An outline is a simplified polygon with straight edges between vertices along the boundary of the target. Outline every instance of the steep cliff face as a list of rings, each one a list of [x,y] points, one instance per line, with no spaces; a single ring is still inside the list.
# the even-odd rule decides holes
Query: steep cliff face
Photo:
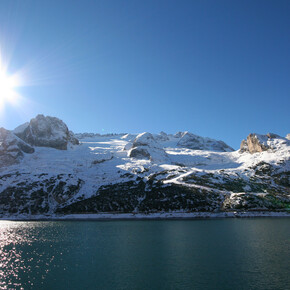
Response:
[[[69,143],[74,145],[78,144],[78,140],[75,138],[73,133],[69,131],[67,125],[61,120],[57,118],[48,116],[39,115],[33,119],[27,125],[27,123],[15,129],[15,134],[24,141],[29,144],[33,146],[44,147],[49,147],[58,149],[62,150],[66,150]]]
[[[207,138],[197,137],[182,131],[174,136],[166,133],[156,134],[145,133],[139,134],[79,134],[80,146],[68,146],[74,136],[68,131],[67,126],[58,119],[50,117],[39,116],[34,120],[18,128],[14,132],[25,140],[22,140],[13,133],[4,129],[0,129],[0,216],[25,214],[30,215],[43,214],[47,215],[109,212],[114,213],[149,213],[177,211],[182,212],[193,212],[200,211],[211,212],[260,210],[267,211],[290,211],[290,141],[275,134],[262,135],[250,134],[239,151],[232,151],[218,141],[207,142]],[[33,147],[24,141],[42,145]]]
[[[242,141],[241,143],[240,150],[242,152],[248,152],[252,154],[254,153],[261,152],[269,150],[277,150],[280,148],[281,144],[290,144],[288,139],[272,133],[268,133],[267,135],[262,135],[254,133],[252,133],[248,135],[247,139]]]
[[[8,166],[19,162],[24,155],[24,153],[26,153],[30,154],[34,152],[34,148],[29,145],[16,136],[10,131],[3,128],[0,128],[0,167]]]

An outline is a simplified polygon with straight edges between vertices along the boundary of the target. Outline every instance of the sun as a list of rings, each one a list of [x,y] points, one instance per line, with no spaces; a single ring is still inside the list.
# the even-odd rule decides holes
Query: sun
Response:
[[[20,84],[17,77],[17,74],[8,75],[7,70],[5,64],[4,66],[1,60],[1,55],[0,57],[0,110],[6,104],[4,103],[9,103],[13,104],[17,103],[19,96],[16,90],[17,88]]]
[[[0,70],[0,99],[8,100],[12,98],[15,94],[14,88],[15,89],[18,85],[16,80],[17,79],[12,76],[7,76],[5,72],[6,71],[1,70],[1,67]]]

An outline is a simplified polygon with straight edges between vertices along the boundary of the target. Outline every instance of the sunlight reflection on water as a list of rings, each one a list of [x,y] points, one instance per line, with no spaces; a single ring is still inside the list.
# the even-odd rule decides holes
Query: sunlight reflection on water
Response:
[[[124,221],[102,222],[91,221],[55,222],[24,222],[0,221],[0,289],[97,289],[166,289],[213,289],[217,290],[236,289],[285,289],[290,282],[288,273],[289,267],[289,219],[265,219],[244,219],[149,221]]]
[[[54,257],[45,252],[43,248],[42,251],[39,247],[35,247],[35,243],[41,243],[45,241],[42,236],[41,233],[43,227],[43,223],[39,222],[24,222],[0,221],[0,254],[1,258],[0,267],[0,289],[23,289],[23,278],[25,281],[24,285],[33,286],[35,278],[31,274],[32,271],[36,271],[40,268],[46,267],[44,273],[48,273],[50,263],[53,261]],[[46,275],[42,275],[43,280]]]

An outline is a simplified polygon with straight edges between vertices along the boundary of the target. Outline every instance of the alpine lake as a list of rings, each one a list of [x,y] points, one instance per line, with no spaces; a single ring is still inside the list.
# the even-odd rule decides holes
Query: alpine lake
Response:
[[[289,218],[225,218],[223,219],[193,220],[151,220],[85,221],[0,221],[0,289],[223,289],[290,289],[290,235]]]

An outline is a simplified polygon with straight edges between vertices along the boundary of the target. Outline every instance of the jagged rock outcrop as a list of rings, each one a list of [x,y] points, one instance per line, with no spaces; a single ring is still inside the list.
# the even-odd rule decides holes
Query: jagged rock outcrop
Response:
[[[240,147],[241,152],[249,152],[252,154],[257,152],[261,152],[265,151],[269,149],[269,147],[267,144],[267,136],[265,135],[249,134],[247,138],[247,140],[243,140]]]
[[[248,153],[228,152],[233,150],[223,142],[201,137],[188,132],[179,132],[175,136],[162,132],[158,134],[143,133],[138,135],[130,134],[108,134],[104,135],[85,133],[78,136],[89,140],[83,140],[82,145],[64,151],[47,148],[36,148],[32,146],[45,146],[60,149],[65,149],[79,142],[62,121],[56,118],[39,116],[11,131],[0,129],[0,218],[22,215],[35,216],[39,214],[49,216],[56,214],[103,213],[131,213],[188,212],[202,211],[207,212],[278,211],[289,212],[290,206],[290,140],[275,134],[262,135],[250,134],[246,140],[242,142],[241,150]]]
[[[3,128],[0,128],[0,167],[4,166],[8,166],[17,163],[22,156],[23,158],[24,153],[32,153],[34,152],[34,148],[29,145],[16,136],[10,131],[7,130]]]
[[[149,153],[147,148],[144,148],[137,147],[130,149],[128,156],[131,158],[142,159],[148,159],[148,161],[151,157],[150,153]]]
[[[185,132],[182,132],[180,131],[174,134],[175,139],[176,138],[181,138]]]
[[[72,144],[73,145],[79,145],[79,141],[76,137],[72,131],[69,131],[68,140],[68,142]]]
[[[270,149],[273,150],[277,150],[281,144],[287,143],[290,141],[289,140],[278,135],[277,134],[269,133],[267,135],[263,135],[254,133],[252,133],[248,135],[246,140],[242,140],[240,147],[240,151],[241,153],[246,152],[248,152],[252,154],[254,153],[266,151]]]
[[[157,135],[155,136],[157,137],[155,137],[157,141],[168,141],[169,139],[168,135],[164,132],[162,131]]]
[[[222,141],[218,141],[216,140],[195,135],[189,132],[183,132],[181,135],[181,132],[179,132],[175,134],[175,137],[179,137],[180,135],[180,139],[177,145],[180,147],[187,148],[195,150],[208,150],[222,152],[230,152],[235,150]]]
[[[30,124],[25,124],[15,129],[15,134],[24,141],[29,144],[33,146],[45,147],[49,147],[58,149],[62,150],[66,150],[69,143],[75,145],[80,144],[78,140],[70,130],[69,132],[67,125],[61,120],[57,118],[43,115],[39,115],[35,118],[31,119]]]
[[[286,135],[286,139],[290,140],[290,133]]]
[[[131,148],[128,153],[128,157],[139,159],[158,160],[162,159],[167,158],[167,156],[165,152],[158,142],[157,142],[152,134],[147,132],[146,132],[139,134],[135,139]]]

